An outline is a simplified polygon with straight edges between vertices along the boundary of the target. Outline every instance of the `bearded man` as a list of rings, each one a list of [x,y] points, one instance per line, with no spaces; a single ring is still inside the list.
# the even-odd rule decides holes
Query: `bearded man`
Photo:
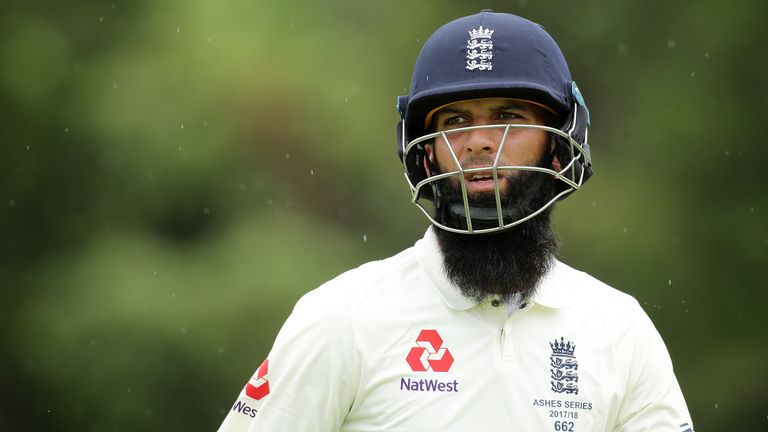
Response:
[[[409,95],[399,97],[398,151],[414,202],[431,223],[424,237],[396,256],[351,270],[303,296],[282,328],[269,355],[243,389],[221,427],[220,431],[495,431],[693,431],[693,426],[664,342],[636,300],[555,259],[558,244],[550,223],[554,204],[580,188],[593,172],[587,136],[590,115],[557,44],[539,25],[514,15],[484,11],[443,25],[425,43],[416,61]]]

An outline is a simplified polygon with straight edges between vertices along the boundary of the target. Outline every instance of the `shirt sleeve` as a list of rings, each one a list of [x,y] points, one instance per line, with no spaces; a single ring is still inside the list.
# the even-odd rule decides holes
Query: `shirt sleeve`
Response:
[[[331,298],[322,288],[306,294],[298,303],[280,331],[269,355],[243,389],[220,428],[219,432],[262,431],[322,432],[339,430],[354,400],[358,372],[357,361],[349,321],[349,316],[343,299]]]
[[[681,390],[674,373],[671,360],[665,344],[650,319],[638,305],[639,315],[634,327],[634,344],[627,390],[620,408],[616,432],[656,431],[693,432],[693,424]]]

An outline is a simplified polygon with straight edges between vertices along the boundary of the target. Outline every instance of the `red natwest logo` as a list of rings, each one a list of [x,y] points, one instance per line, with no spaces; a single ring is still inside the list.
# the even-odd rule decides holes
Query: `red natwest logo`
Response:
[[[431,370],[435,372],[447,372],[453,363],[454,359],[450,352],[447,348],[442,347],[443,341],[437,331],[431,329],[421,331],[416,340],[416,346],[411,349],[406,358],[407,362],[413,371],[418,372]]]
[[[270,390],[269,387],[269,383],[265,376],[268,372],[268,359],[265,359],[258,369],[256,373],[245,386],[245,391],[247,396],[256,400],[260,400],[269,394]]]

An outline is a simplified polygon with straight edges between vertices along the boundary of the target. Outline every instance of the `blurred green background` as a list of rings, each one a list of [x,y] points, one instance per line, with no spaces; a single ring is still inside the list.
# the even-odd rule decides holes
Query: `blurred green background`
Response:
[[[406,248],[422,235],[428,223],[411,204],[395,152],[396,96],[407,92],[412,64],[425,38],[442,23],[486,8],[517,13],[543,24],[562,47],[593,115],[590,136],[596,174],[584,189],[558,206],[555,226],[564,243],[561,259],[636,297],[653,319],[668,345],[698,431],[768,430],[767,294],[768,201],[759,158],[765,157],[768,89],[766,1],[677,1],[356,1],[74,1],[66,2],[6,1],[0,8],[0,310],[3,353],[0,357],[0,430],[124,431],[214,430],[269,349],[277,331],[299,296],[344,270]]]

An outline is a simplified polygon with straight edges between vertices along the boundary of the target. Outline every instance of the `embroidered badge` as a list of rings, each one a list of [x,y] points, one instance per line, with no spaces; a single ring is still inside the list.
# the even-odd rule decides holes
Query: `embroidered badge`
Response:
[[[551,388],[554,393],[578,394],[578,363],[574,353],[576,346],[572,341],[565,341],[562,336],[559,341],[550,342],[552,353],[550,358],[551,362]]]
[[[495,30],[493,30],[481,26],[477,29],[473,29],[468,32],[470,38],[467,42],[466,69],[471,70],[488,71],[492,70],[493,47],[492,36]]]

